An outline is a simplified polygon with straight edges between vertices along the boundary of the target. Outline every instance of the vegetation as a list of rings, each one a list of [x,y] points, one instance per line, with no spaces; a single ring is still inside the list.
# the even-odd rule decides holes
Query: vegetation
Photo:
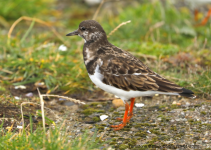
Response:
[[[211,39],[210,29],[209,25],[196,28],[194,25],[191,12],[186,8],[176,8],[170,4],[163,5],[159,2],[145,3],[141,5],[126,7],[123,11],[119,9],[119,16],[103,17],[103,8],[101,13],[97,18],[104,28],[107,33],[113,30],[119,23],[129,20],[132,22],[120,28],[108,38],[111,42],[117,46],[129,51],[141,59],[148,59],[147,55],[154,56],[155,60],[151,60],[149,66],[152,66],[152,69],[168,77],[172,77],[174,81],[181,85],[190,88],[198,94],[203,94],[208,95],[210,87],[210,52],[209,48]],[[2,78],[1,83],[5,85],[9,84],[18,85],[43,81],[46,85],[50,92],[59,88],[64,91],[73,92],[90,89],[91,82],[88,77],[83,63],[82,54],[82,44],[79,37],[66,38],[65,34],[77,28],[78,24],[69,25],[69,20],[65,18],[61,21],[52,22],[37,14],[48,11],[48,8],[44,7],[48,1],[31,1],[22,6],[24,7],[37,3],[41,4],[42,11],[38,10],[24,9],[26,12],[15,13],[14,15],[20,16],[24,14],[31,16],[38,16],[42,19],[46,19],[46,25],[37,21],[23,21],[16,25],[12,32],[12,37],[7,38],[5,33],[1,35],[1,63],[0,74]],[[17,18],[8,14],[4,7],[0,13],[5,21]],[[50,8],[49,12],[54,12],[52,17],[56,18],[58,13],[62,13],[62,10],[51,10]],[[51,27],[53,25],[59,29],[59,32],[55,34]],[[61,45],[67,46],[67,51],[58,50]],[[15,3],[11,3],[10,9],[14,8]],[[87,19],[88,18],[81,18],[80,21]],[[5,28],[2,32],[7,30],[9,28]],[[48,24],[47,28],[42,28]],[[80,4],[76,4],[75,8]],[[75,22],[79,22],[77,18]],[[158,65],[154,65],[159,61]],[[164,69],[162,66],[166,66]]]
[[[47,0],[32,0],[28,1],[18,0],[9,0],[5,1],[1,1],[0,10],[0,93],[3,98],[5,93],[10,93],[10,86],[44,83],[47,93],[51,93],[59,91],[65,94],[70,93],[81,93],[85,91],[93,91],[95,89],[87,74],[83,61],[82,52],[83,40],[79,37],[65,37],[66,34],[78,28],[78,24],[83,20],[92,19],[96,9],[85,5],[80,1],[75,1],[70,4],[68,2]],[[126,6],[117,7],[118,3],[109,3],[116,7],[116,11],[109,10],[102,7],[96,19],[103,27],[108,34],[123,22],[131,20],[131,22],[119,28],[113,33],[108,38],[111,43],[121,48],[130,52],[143,61],[153,70],[178,84],[194,91],[198,97],[210,98],[211,90],[211,28],[209,21],[205,26],[196,27],[193,17],[192,11],[185,7],[177,7],[167,2],[164,4],[159,1],[141,3],[135,1]],[[49,128],[46,132],[39,128],[35,130],[27,129],[19,131],[12,131],[4,129],[3,122],[0,126],[0,149],[71,149],[79,149],[83,148],[88,149],[99,148],[102,144],[95,134],[90,138],[86,133],[77,139],[69,141],[68,135],[62,127]],[[86,116],[94,113],[103,113],[104,111],[92,108],[88,108],[85,104],[82,113]],[[128,148],[137,141],[131,139],[129,146],[124,144],[120,145],[120,149]],[[142,148],[153,146],[156,139],[154,139]],[[169,122],[169,118],[163,115],[160,116],[163,122]],[[137,136],[146,137],[145,131],[136,133]],[[157,135],[161,135],[160,131],[153,129],[150,131]],[[169,109],[177,109],[178,105],[169,105]],[[189,120],[190,124],[200,124],[200,122]],[[147,123],[144,123],[136,126],[153,126]],[[207,112],[201,111],[201,116],[206,116]],[[11,102],[15,104],[15,100],[9,97]],[[177,130],[176,126],[172,126],[171,130]],[[99,116],[93,119],[99,122]],[[167,105],[164,105],[159,107],[164,109]],[[196,108],[189,108],[194,112]],[[97,103],[91,105],[95,107]],[[93,142],[87,142],[88,139]],[[206,126],[211,127],[208,123]],[[203,18],[203,14],[199,15]],[[112,107],[109,111],[113,111]]]

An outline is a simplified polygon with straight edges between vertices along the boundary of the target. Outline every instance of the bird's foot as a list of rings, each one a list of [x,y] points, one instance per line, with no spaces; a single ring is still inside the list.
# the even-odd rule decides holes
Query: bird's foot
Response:
[[[123,128],[124,128],[124,125],[125,127],[127,122],[124,122],[118,125],[112,125],[109,127],[114,128],[115,131],[119,130]]]
[[[109,127],[114,128],[115,132],[117,130],[119,130],[123,128],[125,127],[123,126],[127,126],[126,125],[130,120],[132,117],[132,115],[128,115],[130,116],[127,116],[125,123],[123,120],[123,118],[116,118],[116,120],[121,121],[123,121],[123,123],[122,123],[118,125],[112,125]]]

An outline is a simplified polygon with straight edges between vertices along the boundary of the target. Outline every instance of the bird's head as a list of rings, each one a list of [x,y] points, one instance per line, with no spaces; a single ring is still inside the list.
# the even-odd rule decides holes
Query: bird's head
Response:
[[[84,42],[94,42],[102,40],[107,41],[107,37],[105,32],[101,25],[96,21],[92,20],[88,20],[81,22],[78,29],[66,35],[66,36],[70,36],[77,35],[81,37],[86,41]]]

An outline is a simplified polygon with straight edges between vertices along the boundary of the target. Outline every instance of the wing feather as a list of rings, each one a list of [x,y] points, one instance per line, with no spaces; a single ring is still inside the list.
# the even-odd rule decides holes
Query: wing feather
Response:
[[[115,53],[111,56],[107,55],[109,56],[104,57],[103,63],[100,67],[100,70],[104,77],[103,82],[106,84],[114,86],[117,88],[122,89],[127,91],[131,90],[138,91],[150,91],[173,92],[182,92],[182,87],[181,87],[162,77],[156,73],[152,71],[145,65],[139,60],[129,53],[122,50],[121,50],[123,54],[121,55],[116,55],[114,54],[119,54],[119,49],[118,48],[118,53],[114,52]]]

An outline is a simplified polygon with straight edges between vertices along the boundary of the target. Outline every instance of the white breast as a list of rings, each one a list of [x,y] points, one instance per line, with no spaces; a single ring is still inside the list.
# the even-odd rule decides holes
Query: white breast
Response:
[[[89,76],[93,83],[97,86],[103,90],[107,92],[115,95],[121,98],[123,101],[128,100],[131,98],[139,97],[144,96],[152,96],[156,94],[160,94],[173,95],[180,95],[177,93],[170,93],[154,91],[143,91],[145,92],[139,91],[135,91],[131,90],[129,91],[125,91],[121,89],[119,89],[110,85],[104,84],[102,81],[104,77],[100,72],[99,67],[99,65],[97,65],[95,71],[96,72],[92,75],[89,74]]]

